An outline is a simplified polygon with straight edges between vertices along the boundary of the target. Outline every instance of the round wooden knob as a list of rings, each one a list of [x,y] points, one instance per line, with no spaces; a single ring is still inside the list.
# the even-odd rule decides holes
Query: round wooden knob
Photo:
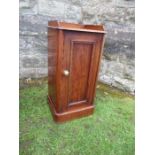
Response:
[[[69,74],[69,71],[68,70],[64,70],[63,74],[66,76],[70,75]]]

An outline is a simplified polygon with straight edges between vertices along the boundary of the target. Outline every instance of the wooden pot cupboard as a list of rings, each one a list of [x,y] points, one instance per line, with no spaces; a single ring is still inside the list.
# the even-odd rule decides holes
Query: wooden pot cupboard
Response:
[[[49,21],[48,24],[48,98],[49,104],[53,117],[56,122],[63,122],[77,118],[87,116],[92,114],[94,110],[94,100],[96,85],[97,78],[99,67],[100,60],[104,43],[104,39],[105,33],[103,25],[86,25],[74,24],[63,22],[53,21]]]

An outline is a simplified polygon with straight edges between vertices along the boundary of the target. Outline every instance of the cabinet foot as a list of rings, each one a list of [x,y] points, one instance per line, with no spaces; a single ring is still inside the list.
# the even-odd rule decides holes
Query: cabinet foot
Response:
[[[51,113],[52,111],[53,118],[55,122],[64,122],[79,118],[91,115],[92,114],[93,114],[94,109],[94,105],[86,105],[82,107],[74,109],[70,109],[70,110],[68,109],[67,111],[60,113],[57,112],[53,103],[49,96],[48,97],[48,102],[50,107]]]

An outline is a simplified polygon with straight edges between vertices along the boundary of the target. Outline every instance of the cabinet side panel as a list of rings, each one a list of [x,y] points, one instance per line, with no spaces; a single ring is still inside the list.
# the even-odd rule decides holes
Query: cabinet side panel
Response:
[[[48,94],[54,104],[56,104],[56,72],[57,56],[57,46],[58,34],[58,30],[54,29],[50,29],[52,28],[48,29]]]
[[[91,71],[95,74],[93,75],[95,79],[95,81],[94,86],[91,87],[93,87],[92,91],[93,89],[92,94],[91,99],[90,99],[93,104],[96,93],[97,80],[98,80],[99,71],[101,59],[103,52],[104,42],[105,38],[104,34],[97,34],[96,37],[97,37],[96,48],[96,54],[94,62],[94,66],[95,64],[96,66],[95,70],[93,70]]]

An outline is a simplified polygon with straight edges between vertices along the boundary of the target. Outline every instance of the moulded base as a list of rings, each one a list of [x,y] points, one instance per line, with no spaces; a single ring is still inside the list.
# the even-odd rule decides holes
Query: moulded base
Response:
[[[48,102],[50,107],[51,113],[52,111],[53,119],[57,122],[64,122],[78,118],[79,118],[91,115],[92,114],[93,114],[94,109],[94,105],[86,105],[82,107],[74,109],[68,110],[64,112],[60,113],[56,112],[55,106],[54,105],[52,101],[48,95]]]

